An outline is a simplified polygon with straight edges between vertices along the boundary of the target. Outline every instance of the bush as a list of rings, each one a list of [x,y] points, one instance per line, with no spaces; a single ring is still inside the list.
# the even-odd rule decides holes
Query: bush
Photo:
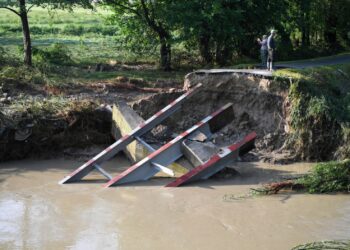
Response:
[[[305,187],[309,193],[317,193],[340,192],[350,192],[350,160],[345,160],[340,162],[335,162],[321,163],[317,164],[309,175],[307,175],[299,180],[298,183]]]
[[[27,83],[30,84],[38,84],[42,85],[48,83],[49,81],[45,74],[42,73],[42,72],[35,68],[29,68],[25,66],[13,66],[7,65],[1,69],[0,74],[0,82],[6,81],[12,79],[17,84]]]
[[[116,31],[115,27],[111,26],[90,26],[85,28],[85,33],[90,33],[99,34],[105,36],[111,36],[115,35]]]
[[[3,24],[5,25],[1,25],[0,33],[1,32],[3,34],[14,33],[18,33],[22,32],[22,30],[21,26],[17,25],[9,24],[10,25]]]
[[[62,32],[63,34],[70,35],[78,36],[82,35],[85,31],[84,32],[84,27],[81,25],[67,25],[63,28]]]
[[[50,34],[59,33],[60,29],[55,27],[38,26],[32,26],[31,29],[31,34],[36,35],[43,35]]]
[[[62,44],[53,44],[53,45],[45,49],[39,49],[37,48],[33,49],[34,60],[35,60],[39,67],[46,67],[48,63],[49,64],[60,65],[70,66],[74,64],[73,60],[72,60],[70,52],[66,46]]]
[[[7,54],[4,48],[2,47],[0,47],[0,66],[6,65],[5,64],[7,60]]]

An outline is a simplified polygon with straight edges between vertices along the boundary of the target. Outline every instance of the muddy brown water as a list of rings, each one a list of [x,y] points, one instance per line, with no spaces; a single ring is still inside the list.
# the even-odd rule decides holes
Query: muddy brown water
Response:
[[[74,161],[60,159],[56,160],[27,160],[0,164],[0,249],[160,249],[289,249],[299,244],[321,240],[350,239],[350,197],[345,195],[327,195],[283,194],[265,197],[251,197],[247,195],[251,187],[258,187],[260,183],[275,180],[294,173],[304,173],[310,168],[310,164],[297,164],[285,166],[271,166],[259,163],[237,163],[236,167],[241,175],[225,180],[214,179],[179,188],[163,188],[171,180],[164,178],[156,178],[151,181],[127,186],[105,189],[101,187],[104,180],[97,175],[92,175],[87,181],[77,184],[61,185],[57,184],[61,178],[82,163]],[[107,164],[107,169],[117,172],[129,165],[124,158],[118,157]]]

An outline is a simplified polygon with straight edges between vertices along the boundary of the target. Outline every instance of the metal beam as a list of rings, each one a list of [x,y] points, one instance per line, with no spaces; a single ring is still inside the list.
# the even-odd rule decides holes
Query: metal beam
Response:
[[[175,175],[175,174],[172,170],[157,163],[153,162],[151,163],[158,171],[162,171],[164,173],[168,174],[170,176],[174,177]]]
[[[250,150],[254,148],[254,144],[257,134],[254,132],[246,136],[243,140],[228,147],[223,148],[219,153],[211,157],[208,161],[201,165],[195,168],[186,174],[178,178],[174,181],[165,186],[167,187],[178,187],[187,183],[200,180],[207,179],[227,166],[227,164],[250,151]]]
[[[137,137],[139,137],[148,132],[163,121],[170,116],[180,108],[183,104],[186,99],[194,94],[202,85],[198,84],[197,86],[182,95],[167,106],[154,115],[134,129],[130,134],[124,136],[120,139],[107,148],[87,162],[81,166],[58,183],[63,184],[78,181],[85,177],[85,176],[95,169],[94,165],[100,165],[104,162],[109,160],[122,150],[129,144]]]
[[[233,108],[231,102],[221,108],[178,136],[139,162],[135,164],[128,169],[112,179],[104,186],[107,187],[138,181],[147,180],[160,171],[152,166],[152,164],[156,163],[163,166],[167,166],[183,156],[182,147],[182,143],[186,137],[191,136],[195,131],[200,131],[210,138],[211,134],[219,130],[229,123],[233,118]]]
[[[97,171],[98,171],[109,180],[113,179],[112,178],[112,176],[108,173],[101,167],[100,166],[95,164],[94,166]]]

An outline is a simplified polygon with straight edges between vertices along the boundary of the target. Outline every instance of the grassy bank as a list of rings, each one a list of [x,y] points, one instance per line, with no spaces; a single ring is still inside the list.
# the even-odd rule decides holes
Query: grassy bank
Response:
[[[342,159],[349,157],[350,151],[350,64],[315,68],[304,70],[281,70],[276,72],[275,75],[280,82],[287,84],[289,88],[289,113],[290,119],[289,123],[291,130],[289,134],[289,145],[302,160],[317,160]]]
[[[338,241],[334,240],[336,241],[326,241],[310,243],[302,245],[300,245],[291,249],[292,250],[328,250],[332,249],[337,250],[349,250],[350,248],[350,241],[348,240]]]

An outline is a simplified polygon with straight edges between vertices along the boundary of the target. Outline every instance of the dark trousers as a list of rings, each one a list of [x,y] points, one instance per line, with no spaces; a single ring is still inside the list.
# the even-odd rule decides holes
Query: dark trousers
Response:
[[[267,64],[269,70],[272,70],[273,69],[274,55],[274,51],[273,49],[269,49],[268,51]]]
[[[267,64],[268,51],[266,50],[260,50],[261,60],[261,66],[264,70],[265,68],[266,70]]]

